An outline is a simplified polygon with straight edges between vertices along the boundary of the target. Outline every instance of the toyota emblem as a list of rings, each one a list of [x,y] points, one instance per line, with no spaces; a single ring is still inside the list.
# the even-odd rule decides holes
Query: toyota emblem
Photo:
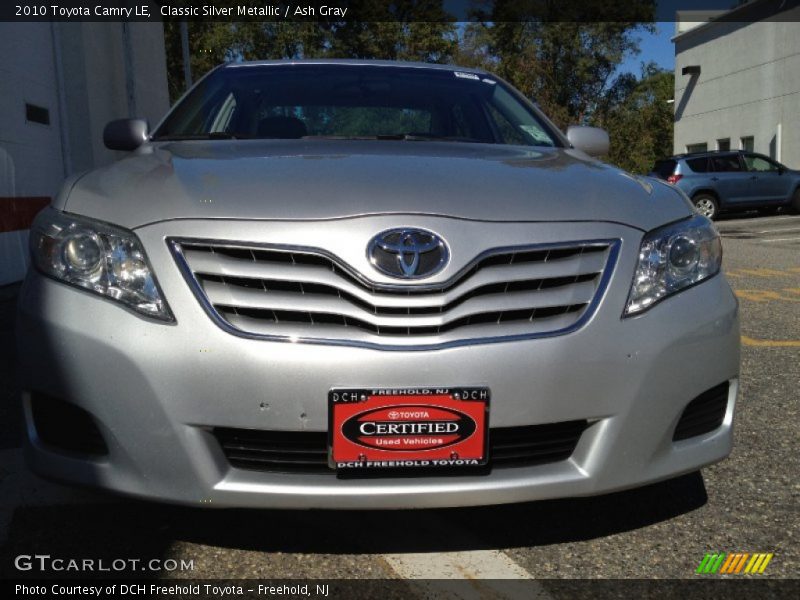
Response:
[[[413,228],[401,228],[388,230],[380,233],[371,240],[368,247],[368,257],[371,264],[379,271],[389,276],[402,279],[418,279],[430,276],[440,271],[447,263],[450,254],[443,239],[434,233],[426,230]]]

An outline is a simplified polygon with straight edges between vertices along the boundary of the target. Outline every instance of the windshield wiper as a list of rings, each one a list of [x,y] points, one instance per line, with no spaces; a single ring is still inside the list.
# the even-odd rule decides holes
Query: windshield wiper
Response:
[[[317,135],[303,136],[303,139],[347,140],[354,140],[358,141],[365,140],[394,141],[454,141],[472,143],[482,143],[481,141],[473,138],[454,136],[444,136],[431,134],[405,133],[403,134],[391,134],[369,135],[356,136],[334,135]]]
[[[457,136],[451,136],[420,133],[405,133],[403,134],[399,134],[381,135],[375,136],[375,139],[382,140],[420,141],[453,141],[477,143],[480,141],[472,138]]]

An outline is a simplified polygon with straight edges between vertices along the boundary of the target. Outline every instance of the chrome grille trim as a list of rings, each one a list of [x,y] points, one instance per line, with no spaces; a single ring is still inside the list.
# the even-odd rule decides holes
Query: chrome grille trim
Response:
[[[482,253],[449,280],[435,284],[384,285],[369,281],[330,253],[317,248],[251,244],[208,239],[170,238],[166,240],[180,271],[207,313],[220,328],[239,337],[289,342],[352,346],[386,350],[424,350],[562,335],[578,329],[590,319],[603,295],[618,258],[620,240],[616,239],[498,248]]]
[[[359,300],[381,307],[394,307],[401,306],[420,307],[450,304],[458,297],[486,285],[495,283],[499,280],[484,269],[467,270],[455,277],[462,280],[456,293],[453,284],[431,287],[407,289],[411,286],[385,289],[368,282],[363,282],[344,272],[320,265],[305,267],[303,273],[304,283],[335,287]],[[503,276],[499,279],[504,282],[519,282],[592,272],[602,272],[606,259],[600,251],[554,262],[497,265],[495,269],[503,268]],[[191,266],[194,273],[209,275],[222,275],[226,277],[262,279],[264,268],[254,260],[247,262],[221,255],[210,258],[206,252],[200,253],[195,250],[184,249],[184,257]],[[297,269],[290,263],[270,265],[270,280],[277,282],[297,282]],[[420,296],[437,292],[438,298],[426,298]]]

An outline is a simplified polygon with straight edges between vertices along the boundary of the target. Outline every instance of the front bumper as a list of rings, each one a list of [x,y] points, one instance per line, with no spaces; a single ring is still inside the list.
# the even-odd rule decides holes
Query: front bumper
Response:
[[[672,297],[633,319],[620,319],[635,260],[632,252],[621,253],[616,276],[590,322],[575,332],[555,337],[423,351],[391,351],[246,339],[233,336],[214,325],[191,294],[168,255],[162,236],[162,249],[152,240],[147,248],[178,322],[170,325],[145,320],[110,302],[30,272],[21,292],[18,335],[28,437],[25,454],[33,470],[49,478],[110,489],[128,495],[181,504],[218,507],[351,508],[419,508],[492,504],[605,493],[672,477],[724,459],[731,451],[733,414],[739,371],[738,303],[721,275]],[[489,475],[374,479],[338,479],[332,474],[281,474],[231,468],[210,427],[323,432],[327,427],[327,392],[332,388],[459,386],[488,386],[492,390],[491,427],[505,427],[585,419],[591,421],[570,459],[537,466],[494,469]],[[56,451],[40,441],[31,417],[30,392],[43,393],[72,402],[93,414],[110,450],[108,456],[91,460]],[[672,434],[684,408],[694,397],[724,381],[731,382],[723,425],[711,432],[674,443]],[[623,244],[636,244],[639,233],[629,233]]]

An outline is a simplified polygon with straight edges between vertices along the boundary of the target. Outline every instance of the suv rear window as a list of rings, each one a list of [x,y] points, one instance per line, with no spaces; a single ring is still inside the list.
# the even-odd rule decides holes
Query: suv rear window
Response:
[[[704,173],[709,171],[709,161],[708,157],[704,157],[700,158],[697,158],[685,160],[687,164],[692,171],[698,173]]]
[[[673,174],[676,166],[676,160],[658,160],[655,164],[652,170],[654,172],[662,179],[666,179]]]

